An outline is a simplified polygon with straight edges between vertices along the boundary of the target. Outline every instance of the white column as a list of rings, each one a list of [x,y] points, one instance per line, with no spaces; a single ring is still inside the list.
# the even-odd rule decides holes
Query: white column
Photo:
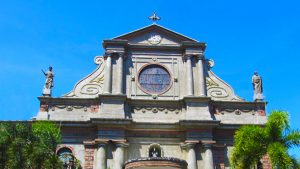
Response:
[[[96,156],[94,160],[95,160],[95,169],[106,169],[106,151],[105,147],[106,145],[105,143],[101,143],[99,144],[98,145],[98,150],[97,148]]]
[[[106,60],[105,76],[104,83],[104,92],[105,94],[109,94],[111,93],[112,85],[112,54],[107,54],[106,57],[107,57]]]
[[[204,56],[205,55],[198,55],[198,67],[199,73],[198,71],[199,76],[198,85],[199,91],[199,95],[202,96],[206,96],[206,85],[204,67],[204,63],[203,63],[205,59]]]
[[[124,152],[125,147],[126,147],[129,145],[125,143],[117,143],[116,145],[116,149],[114,155],[114,169],[122,169],[125,158],[124,155],[125,155]]]
[[[193,96],[194,94],[194,89],[193,74],[192,65],[191,61],[192,55],[187,55],[186,58],[186,76],[187,80],[186,78],[187,84],[187,95],[189,96]]]
[[[123,61],[124,53],[118,53],[119,56],[117,64],[118,68],[118,83],[116,91],[117,94],[123,94],[123,77],[124,79],[123,70]]]
[[[188,169],[197,169],[197,161],[196,157],[195,146],[197,144],[193,143],[185,143],[187,144],[183,144],[182,147],[182,148],[186,149],[187,153],[186,162],[187,160],[188,165]]]
[[[211,148],[211,144],[204,144],[205,151],[204,164],[205,167],[203,168],[208,169],[214,169],[213,166],[213,157]]]

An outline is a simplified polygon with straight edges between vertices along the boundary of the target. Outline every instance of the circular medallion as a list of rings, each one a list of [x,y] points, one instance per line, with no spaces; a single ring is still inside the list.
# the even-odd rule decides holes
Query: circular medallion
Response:
[[[162,39],[162,38],[159,34],[155,33],[153,33],[149,35],[148,42],[151,44],[156,45],[160,43]]]
[[[161,94],[167,91],[171,86],[171,76],[168,70],[164,67],[158,64],[151,64],[143,67],[140,72],[138,78],[138,82],[141,89],[145,92],[149,94]]]

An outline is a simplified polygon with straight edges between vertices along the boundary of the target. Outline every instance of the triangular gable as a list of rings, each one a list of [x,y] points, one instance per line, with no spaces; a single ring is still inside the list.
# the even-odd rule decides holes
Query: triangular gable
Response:
[[[198,42],[197,41],[193,39],[178,33],[170,30],[161,26],[156,24],[153,24],[148,26],[134,31],[117,37],[113,38],[114,40],[119,39],[124,40],[128,40],[129,43],[145,43],[149,40],[149,36],[150,36],[153,34],[157,34],[161,35],[163,40],[162,44],[176,44],[180,43],[184,41],[194,42]]]

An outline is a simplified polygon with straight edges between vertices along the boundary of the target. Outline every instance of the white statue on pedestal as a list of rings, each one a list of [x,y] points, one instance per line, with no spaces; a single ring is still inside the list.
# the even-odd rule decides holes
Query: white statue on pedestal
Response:
[[[254,101],[262,101],[264,97],[262,93],[263,93],[262,80],[263,79],[259,76],[257,71],[255,71],[253,76],[252,77],[252,83],[254,91]]]
[[[51,92],[52,88],[54,85],[54,80],[53,82],[54,74],[52,70],[52,67],[50,66],[48,71],[46,72],[45,73],[42,69],[42,71],[44,74],[46,78],[45,84],[43,90],[43,96],[49,96],[49,97],[51,96]]]

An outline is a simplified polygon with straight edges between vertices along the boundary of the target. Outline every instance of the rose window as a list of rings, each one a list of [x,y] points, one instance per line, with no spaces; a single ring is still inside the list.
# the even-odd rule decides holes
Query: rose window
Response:
[[[156,64],[153,64],[143,67],[139,74],[138,79],[139,85],[144,92],[151,94],[161,94],[165,92],[170,88],[171,84],[171,77],[169,71],[164,67],[160,65]]]

